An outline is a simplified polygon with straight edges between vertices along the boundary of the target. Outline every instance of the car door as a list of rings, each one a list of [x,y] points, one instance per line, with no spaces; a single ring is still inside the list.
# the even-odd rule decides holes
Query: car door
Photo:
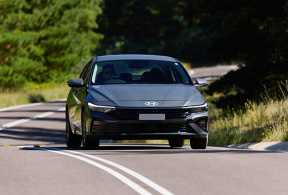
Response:
[[[73,97],[74,101],[74,108],[69,109],[72,111],[73,109],[73,113],[69,116],[71,116],[72,126],[72,128],[76,134],[82,134],[81,125],[81,115],[82,109],[84,105],[84,100],[87,95],[87,88],[85,87],[74,87],[71,89],[71,93]],[[89,75],[92,63],[92,61],[89,61],[81,73],[79,78],[82,78],[84,83],[86,84],[87,87]]]

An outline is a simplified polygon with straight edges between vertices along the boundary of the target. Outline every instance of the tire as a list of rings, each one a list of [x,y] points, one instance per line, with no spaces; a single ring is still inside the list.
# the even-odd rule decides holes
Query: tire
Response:
[[[184,139],[171,139],[173,140],[168,140],[169,142],[169,144],[171,148],[179,147],[183,147],[184,145]]]
[[[208,138],[202,138],[200,139],[190,139],[190,145],[192,149],[206,149],[208,142]]]
[[[81,147],[81,143],[82,137],[78,135],[73,134],[71,128],[68,115],[67,114],[66,112],[66,143],[67,147],[72,148],[77,148]]]
[[[82,128],[82,135],[83,147],[85,150],[98,149],[99,147],[99,140],[97,139],[92,139],[88,136],[87,135],[86,127],[85,116],[84,112],[82,112],[81,122]]]

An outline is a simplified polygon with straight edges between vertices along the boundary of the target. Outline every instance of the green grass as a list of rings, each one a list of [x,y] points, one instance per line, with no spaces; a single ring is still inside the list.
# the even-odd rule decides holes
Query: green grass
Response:
[[[66,83],[49,83],[45,84],[27,84],[26,87],[18,91],[14,92],[9,91],[0,93],[0,107],[6,107],[23,104],[54,100],[59,99],[67,98],[68,93],[70,89],[67,85]]]
[[[168,144],[168,140],[112,140],[112,142],[117,143],[141,143],[156,144]],[[184,145],[190,145],[190,140],[186,139],[188,140],[185,140]]]
[[[224,111],[216,108],[211,105],[210,112],[210,122],[209,145],[220,146],[231,144],[242,143],[256,142],[269,141],[288,141],[288,124],[287,120],[288,112],[288,99],[284,92],[284,90],[280,90],[283,96],[281,100],[278,98],[274,98],[277,96],[268,93],[262,94],[263,102],[259,103],[247,101],[244,108],[236,110],[232,109],[224,112]],[[282,85],[278,87],[284,89],[288,91],[286,86]]]

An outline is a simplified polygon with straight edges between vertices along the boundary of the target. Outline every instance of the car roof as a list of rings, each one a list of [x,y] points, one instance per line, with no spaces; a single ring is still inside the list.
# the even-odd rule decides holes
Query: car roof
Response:
[[[98,56],[96,61],[98,62],[105,61],[125,60],[157,60],[162,61],[179,62],[174,58],[166,56],[154,55],[148,55],[130,54],[124,54],[122,55],[112,55]]]

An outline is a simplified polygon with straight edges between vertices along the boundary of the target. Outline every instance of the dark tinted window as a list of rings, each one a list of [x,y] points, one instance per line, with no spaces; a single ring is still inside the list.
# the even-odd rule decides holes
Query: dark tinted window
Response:
[[[125,84],[136,83],[167,84],[177,83],[188,84],[192,84],[188,74],[180,63],[176,62],[159,61],[145,60],[122,60],[120,61],[114,61],[100,62],[95,65],[92,76],[91,84]]]
[[[90,60],[85,66],[82,72],[83,73],[81,73],[79,78],[82,78],[84,82],[85,83],[86,83],[89,77],[89,74],[91,66],[92,62],[91,64],[92,61]]]

